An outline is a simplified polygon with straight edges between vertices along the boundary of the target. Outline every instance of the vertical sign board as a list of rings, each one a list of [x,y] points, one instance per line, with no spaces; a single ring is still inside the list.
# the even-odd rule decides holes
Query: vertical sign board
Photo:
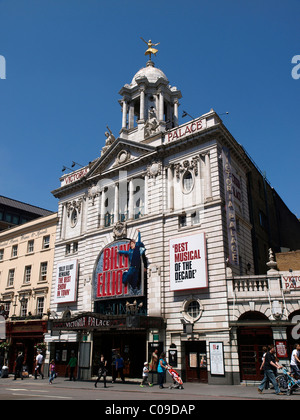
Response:
[[[170,287],[171,291],[188,290],[193,289],[204,288],[208,287],[207,259],[206,254],[206,239],[204,233],[198,233],[198,234],[175,238],[170,240],[169,250],[170,254]]]
[[[66,261],[58,264],[57,267],[54,302],[55,304],[76,302],[77,298],[77,287],[78,265],[78,260],[73,260],[71,261]]]
[[[223,167],[223,171],[225,194],[226,213],[227,223],[228,242],[229,252],[229,259],[230,263],[234,265],[238,265],[239,263],[238,246],[237,235],[236,218],[234,200],[235,197],[241,200],[241,194],[239,188],[239,181],[233,173],[233,169],[231,163],[231,158],[229,149],[223,147],[222,153]]]
[[[211,342],[209,343],[210,355],[210,371],[211,375],[223,376],[225,375],[224,356],[223,346],[223,342]]]

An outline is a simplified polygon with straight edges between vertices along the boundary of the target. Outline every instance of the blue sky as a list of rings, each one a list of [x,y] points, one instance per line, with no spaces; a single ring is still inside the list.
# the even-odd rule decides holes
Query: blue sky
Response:
[[[6,59],[6,79],[0,79],[0,194],[55,211],[57,210],[57,201],[50,192],[58,187],[63,165],[70,167],[73,160],[83,165],[98,157],[105,140],[106,124],[118,136],[122,120],[119,91],[125,83],[130,83],[134,74],[146,64],[145,47],[139,36],[160,43],[155,63],[167,76],[171,84],[182,91],[180,117],[183,109],[196,118],[213,108],[220,114],[228,111],[230,115],[224,115],[223,121],[236,140],[245,148],[293,213],[300,217],[299,168],[300,106],[300,81],[292,78],[292,58],[300,53],[300,0],[184,0],[0,0],[0,54]],[[180,123],[189,120],[180,118]]]

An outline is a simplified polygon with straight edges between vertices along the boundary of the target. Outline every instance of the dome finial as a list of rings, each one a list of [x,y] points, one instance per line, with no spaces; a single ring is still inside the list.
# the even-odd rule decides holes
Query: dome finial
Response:
[[[154,54],[156,57],[156,53],[159,51],[156,49],[152,47],[159,45],[161,43],[157,43],[155,44],[151,42],[153,41],[149,40],[148,42],[146,41],[141,37],[139,38],[143,39],[141,40],[147,44],[148,48],[145,53],[145,55],[149,55],[150,62],[152,63],[151,58],[151,54]]]

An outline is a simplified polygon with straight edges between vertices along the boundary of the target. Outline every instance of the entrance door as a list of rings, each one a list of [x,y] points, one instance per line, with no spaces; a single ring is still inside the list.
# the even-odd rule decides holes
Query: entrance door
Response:
[[[263,371],[259,370],[262,362],[262,357],[264,353],[263,347],[267,346],[273,342],[273,337],[271,328],[247,327],[240,327],[238,330],[238,336],[239,358],[240,364],[241,380],[246,380],[261,381],[263,378]]]
[[[118,353],[124,358],[124,375],[131,378],[139,378],[140,376],[146,360],[146,333],[112,333],[106,332],[108,333],[94,334],[93,367],[93,375],[97,374],[101,354],[103,354],[108,362],[109,371],[109,375],[111,375],[111,370],[113,355]]]
[[[207,365],[206,342],[187,342],[185,347],[186,359],[186,382],[201,382],[206,383],[208,382]]]

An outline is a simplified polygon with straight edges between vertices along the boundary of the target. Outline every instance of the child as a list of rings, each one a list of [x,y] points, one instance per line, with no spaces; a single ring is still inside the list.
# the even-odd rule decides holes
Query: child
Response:
[[[53,358],[50,363],[50,373],[49,384],[52,384],[53,379],[56,377],[55,368],[55,362]]]
[[[149,372],[148,363],[146,362],[144,363],[143,374],[142,372],[143,379],[140,385],[140,387],[144,387],[145,384],[148,384],[150,387],[154,384],[151,384],[148,380],[148,376]]]

